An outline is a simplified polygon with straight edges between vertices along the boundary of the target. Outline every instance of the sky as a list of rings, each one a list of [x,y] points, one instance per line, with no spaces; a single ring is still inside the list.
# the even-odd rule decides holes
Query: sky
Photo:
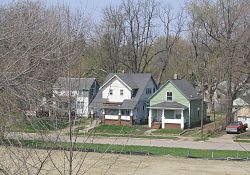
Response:
[[[118,5],[123,1],[121,0],[45,0],[48,6],[49,5],[57,4],[57,3],[69,5],[72,9],[87,9],[88,13],[92,15],[93,20],[98,22],[101,19],[102,15],[102,10],[107,6],[111,4],[112,5]],[[177,11],[180,7],[184,5],[184,3],[188,0],[161,0],[160,2],[168,4],[175,10]]]

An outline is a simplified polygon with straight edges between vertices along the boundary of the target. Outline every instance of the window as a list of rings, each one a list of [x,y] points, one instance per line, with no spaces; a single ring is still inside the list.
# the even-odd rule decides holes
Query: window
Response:
[[[109,89],[109,94],[112,95],[113,95],[113,89]]]
[[[156,88],[153,88],[153,94],[156,90]]]
[[[121,115],[128,116],[130,115],[130,111],[127,109],[122,109],[121,111]]]
[[[122,96],[124,94],[122,88],[120,91],[120,95]]]
[[[181,119],[181,111],[179,110],[177,111],[175,111],[175,119]]]
[[[167,101],[172,101],[172,92],[167,92]]]
[[[150,88],[146,88],[146,94],[151,94],[152,93],[152,89]]]

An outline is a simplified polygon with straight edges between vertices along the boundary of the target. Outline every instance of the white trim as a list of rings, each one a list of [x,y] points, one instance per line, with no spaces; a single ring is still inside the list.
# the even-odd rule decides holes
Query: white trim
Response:
[[[121,119],[122,120],[130,120],[130,116],[124,116],[126,115],[123,116],[122,114]]]
[[[165,118],[164,109],[162,109],[162,127],[164,130],[165,126]]]
[[[189,100],[189,129],[191,126],[191,102]]]
[[[118,115],[105,115],[105,119],[118,120]]]
[[[181,119],[165,119],[164,122],[166,123],[177,124],[181,124],[182,123]]]
[[[150,108],[149,111],[148,124],[149,128],[151,128],[152,120],[152,110]]]
[[[171,108],[157,107],[148,107],[146,108],[153,109],[160,109],[173,110],[185,110],[185,108]]]
[[[181,114],[181,129],[184,129],[184,112],[183,114],[184,111],[182,109]]]
[[[120,77],[115,74],[113,77],[112,77],[102,85],[99,89],[100,90],[106,85],[114,78],[116,77],[119,81],[123,84],[130,90],[131,90],[133,89],[129,86],[123,81],[122,80]]]

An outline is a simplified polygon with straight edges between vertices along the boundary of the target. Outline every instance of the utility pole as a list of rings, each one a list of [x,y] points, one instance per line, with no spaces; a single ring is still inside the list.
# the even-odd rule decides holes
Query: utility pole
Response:
[[[201,89],[202,97],[201,110],[200,109],[201,113],[201,139],[203,139],[203,125],[204,111],[204,85],[203,78],[202,76],[201,83]]]

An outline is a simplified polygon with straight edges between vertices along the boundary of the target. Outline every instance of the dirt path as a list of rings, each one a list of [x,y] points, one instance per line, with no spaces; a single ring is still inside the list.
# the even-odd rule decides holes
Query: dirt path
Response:
[[[79,170],[79,174],[96,175],[102,174],[113,175],[119,174],[120,175],[155,175],[153,174],[162,175],[197,175],[195,174],[204,175],[225,175],[246,174],[250,174],[250,169],[249,162],[219,161],[204,160],[196,159],[176,158],[161,156],[153,157],[155,156],[140,156],[124,155],[110,154],[90,153],[74,152],[74,156],[73,167],[75,168],[73,174],[76,174],[77,170]],[[0,168],[4,169],[11,174],[17,174],[21,175],[30,173],[33,174],[37,173],[40,163],[49,153],[45,150],[33,150],[17,148],[8,148],[0,147]],[[58,151],[54,151],[50,154],[51,156],[45,162],[40,174],[51,174],[55,175],[60,174],[58,170],[62,172],[62,174],[68,174],[68,165],[66,157],[69,152]]]

